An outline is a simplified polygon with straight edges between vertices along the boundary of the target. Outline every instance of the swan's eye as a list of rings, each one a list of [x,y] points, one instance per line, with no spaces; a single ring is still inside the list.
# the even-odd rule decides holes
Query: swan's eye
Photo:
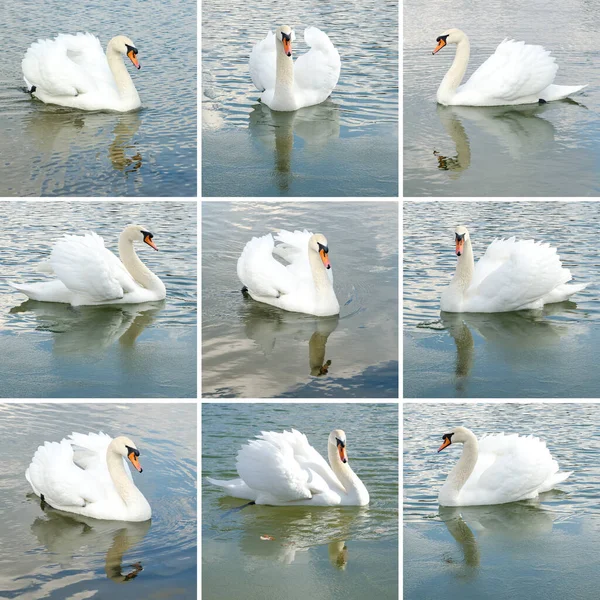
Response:
[[[328,247],[323,245],[324,244],[318,243],[317,242],[318,246],[319,252],[322,251],[326,253],[324,254],[328,254]]]
[[[140,453],[139,450],[126,446],[128,453],[127,451],[128,456],[133,453],[135,455],[133,456],[139,457]]]

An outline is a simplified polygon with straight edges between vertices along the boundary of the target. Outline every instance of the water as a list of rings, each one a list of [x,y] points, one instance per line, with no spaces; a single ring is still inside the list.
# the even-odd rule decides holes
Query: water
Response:
[[[196,3],[188,0],[146,0],[140,3],[115,3],[104,0],[87,5],[77,4],[53,5],[50,11],[45,0],[28,0],[24,3],[6,2],[2,5],[3,38],[3,58],[0,69],[0,196],[196,196],[197,152]],[[103,49],[114,35],[124,34],[132,39],[139,51],[140,71],[129,64],[128,68],[143,104],[141,111],[126,114],[112,113],[92,113],[55,107],[31,100],[24,90],[21,61],[27,48],[39,38],[52,38],[59,33],[73,34],[86,30],[100,38]]]
[[[0,474],[0,596],[19,600],[82,598],[146,599],[154,597],[169,598],[195,598],[197,573],[196,460],[196,405],[130,404],[6,404],[0,406],[0,434],[2,453]],[[153,514],[150,522],[136,523],[97,520],[41,508],[39,498],[33,494],[24,474],[38,446],[45,441],[59,441],[74,431],[85,433],[103,431],[113,437],[124,434],[133,439],[139,449],[143,474],[133,473],[134,481],[151,505]],[[135,575],[126,580],[127,573]]]
[[[396,599],[398,595],[398,450],[397,442],[398,409],[395,404],[202,404],[203,477],[230,478],[235,476],[235,457],[241,445],[263,430],[281,431],[295,427],[302,431],[316,450],[326,457],[327,439],[332,428],[342,428],[346,433],[349,462],[370,492],[370,504],[365,507],[288,507],[252,506],[232,511],[246,502],[224,496],[222,490],[205,482],[202,488],[202,525],[203,598],[213,600],[237,598],[273,600],[285,597],[327,599],[334,597]],[[260,541],[260,535],[272,535],[273,541]]]
[[[596,597],[600,578],[593,565],[600,547],[597,534],[600,527],[600,513],[597,500],[599,451],[595,439],[600,407],[596,404],[408,404],[404,404],[404,598],[412,600],[423,600],[435,597],[441,588],[450,600],[462,598],[557,600],[564,598],[583,599]],[[437,504],[437,494],[449,471],[459,458],[461,449],[452,446],[440,454],[436,454],[443,433],[460,424],[469,427],[478,437],[485,433],[505,433],[533,434],[544,440],[563,471],[575,471],[558,489],[544,494],[537,500],[483,507],[439,508]]]
[[[599,0],[566,2],[548,9],[548,4],[540,0],[524,3],[515,0],[475,3],[464,0],[427,3],[410,0],[404,3],[404,57],[403,61],[404,111],[404,194],[408,196],[595,196],[600,194],[597,166],[600,149],[600,99],[595,89],[600,73],[597,50],[593,41],[600,4]],[[501,107],[438,107],[435,98],[437,89],[454,58],[455,46],[448,46],[432,57],[436,37],[449,27],[458,27],[468,34],[471,44],[471,55],[464,81],[492,54],[499,43],[506,37],[544,46],[556,59],[559,68],[556,84],[591,86],[570,100],[553,102],[541,106]]]
[[[203,202],[203,302],[203,353],[202,388],[204,397],[398,397],[398,356],[397,323],[398,282],[397,202],[340,203],[336,202],[279,204],[250,202]],[[341,307],[340,317],[320,318],[281,310],[243,297],[236,270],[237,260],[247,242],[253,237],[283,229],[293,230],[304,228],[327,235],[334,278],[334,288]],[[327,373],[321,375],[321,368],[331,360]]]
[[[404,203],[404,271],[403,286],[404,308],[404,397],[596,397],[598,393],[598,377],[594,358],[600,346],[600,314],[596,300],[599,275],[595,226],[600,214],[599,205],[593,202],[447,202]],[[572,297],[572,301],[548,305],[542,310],[491,314],[440,314],[439,301],[443,288],[449,284],[456,267],[453,230],[457,224],[466,224],[471,235],[475,260],[479,259],[494,238],[513,236],[547,242],[557,248],[564,265],[571,270],[575,283],[590,282],[588,288]]]
[[[196,202],[76,202],[0,201],[0,220],[3,225],[3,242],[0,248],[0,344],[2,351],[0,366],[0,397],[196,397],[197,341]],[[166,301],[133,305],[73,307],[63,304],[30,301],[7,285],[8,280],[22,283],[46,280],[47,276],[39,274],[39,263],[47,259],[54,240],[66,233],[79,234],[90,229],[102,236],[108,249],[118,254],[118,237],[125,226],[132,223],[141,224],[153,231],[158,253],[143,244],[136,245],[141,260],[166,283],[167,293]]]
[[[282,4],[274,2],[229,2],[217,0],[203,5],[203,96],[202,169],[203,196],[397,196],[398,189],[398,3],[394,1],[345,2],[338,0],[324,4],[315,0]],[[296,30],[295,57],[309,50],[304,41],[304,28],[315,26],[327,33],[340,54],[342,63],[339,83],[326,103],[289,113],[273,112],[258,102],[260,93],[254,86],[249,74],[248,62],[252,46],[285,22]]]

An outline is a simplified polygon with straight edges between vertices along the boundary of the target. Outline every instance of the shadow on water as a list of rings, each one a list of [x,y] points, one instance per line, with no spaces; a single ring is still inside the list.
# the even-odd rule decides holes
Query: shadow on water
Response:
[[[293,161],[295,135],[303,140],[305,146],[304,151],[318,151],[325,147],[330,140],[340,137],[339,115],[341,107],[329,99],[323,103],[315,106],[307,107],[294,112],[282,112],[272,111],[266,106],[260,103],[254,106],[249,118],[249,130],[252,137],[259,142],[268,151],[272,152],[274,166],[272,172],[273,183],[280,192],[289,192],[294,178]]]
[[[101,353],[118,341],[120,347],[126,349],[134,348],[137,339],[147,327],[151,325],[165,305],[165,301],[128,305],[83,306],[75,307],[65,304],[40,302],[29,300],[11,309],[9,314],[31,313],[37,322],[37,331],[52,332],[54,352],[65,355],[74,354],[94,354]]]

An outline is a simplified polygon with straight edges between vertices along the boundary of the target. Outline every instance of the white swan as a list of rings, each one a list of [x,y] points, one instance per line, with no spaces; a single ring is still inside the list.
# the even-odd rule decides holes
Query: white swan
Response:
[[[542,308],[546,304],[564,301],[574,294],[584,289],[589,284],[567,284],[572,278],[570,271],[562,265],[556,249],[548,245],[530,240],[517,240],[513,237],[508,239],[494,240],[475,266],[469,233],[466,227],[460,225],[455,231],[457,266],[453,279],[443,292],[441,298],[441,310],[448,312],[471,312],[490,313]]]
[[[526,436],[498,434],[484,436],[478,441],[473,432],[464,427],[456,427],[449,433],[443,435],[443,442],[438,452],[454,443],[463,443],[463,449],[461,457],[448,476],[439,493],[438,501],[441,506],[467,506],[500,504],[535,498],[541,493],[551,490],[558,484],[568,478],[572,472],[559,472],[558,462],[553,459],[544,441],[532,436]]]
[[[448,44],[457,44],[456,54],[452,65],[446,74],[437,91],[437,102],[444,105],[487,106],[526,104],[563,99],[583,89],[587,85],[571,86],[561,86],[553,84],[558,68],[553,57],[541,46],[527,44],[506,39],[500,43],[495,52],[474,72],[466,83],[460,85],[466,71],[470,53],[469,39],[463,31],[454,28],[446,31],[437,38],[438,45],[433,51],[433,55]]]
[[[59,442],[45,442],[43,446],[39,446],[25,474],[35,494],[55,509],[98,519],[125,521],[145,521],[151,518],[151,506],[133,482],[131,474],[126,465],[126,457],[141,474],[142,468],[138,459],[140,453],[129,438],[121,436],[114,439],[101,432],[86,434],[73,433]]]
[[[333,288],[333,280],[328,254],[329,250],[326,238],[321,234],[313,234],[307,230],[290,232],[281,230],[274,238],[282,244],[276,245],[271,233],[259,238],[252,238],[246,245],[237,263],[237,273],[247,292],[254,300],[272,305],[293,312],[299,312],[319,316],[328,316],[339,314],[340,307]],[[274,259],[273,254],[290,263],[285,266],[280,262]]]
[[[260,100],[274,111],[294,111],[301,108],[321,103],[328,98],[338,82],[341,66],[339,53],[325,33],[314,27],[307,28],[304,33],[304,40],[310,48],[309,52],[299,57],[294,64],[292,57],[292,43],[295,39],[295,34],[288,25],[276,29],[275,35],[269,31],[266,37],[253,47],[250,57],[250,72],[253,83],[262,93]]]
[[[119,239],[119,259],[105,247],[103,239],[91,231],[82,236],[66,235],[55,242],[49,260],[41,265],[42,270],[58,277],[50,281],[20,285],[9,283],[13,288],[23,293],[33,300],[49,302],[68,303],[74,306],[109,304],[133,304],[161,300],[166,296],[165,287],[161,280],[146,267],[137,256],[133,246],[135,241],[144,242],[154,249],[158,250],[152,239],[153,235],[144,227],[137,225],[129,225],[122,232]]]
[[[92,111],[107,110],[125,112],[139,108],[141,103],[138,93],[123,61],[123,55],[127,56],[138,70],[140,66],[137,57],[138,51],[133,42],[127,37],[120,35],[111,39],[104,54],[98,38],[88,33],[79,33],[75,35],[59,34],[54,40],[39,40],[30,46],[22,61],[22,69],[27,88],[34,96],[45,103]]]
[[[305,435],[292,428],[291,432],[262,432],[255,440],[251,440],[238,451],[236,466],[240,479],[220,480],[207,478],[209,482],[225,489],[230,496],[250,500],[258,504],[282,506],[289,505],[328,506],[346,505],[361,506],[369,503],[369,493],[362,482],[349,466],[346,451],[346,436],[343,430],[333,430],[328,439],[328,457],[331,468],[322,457],[309,443]]]

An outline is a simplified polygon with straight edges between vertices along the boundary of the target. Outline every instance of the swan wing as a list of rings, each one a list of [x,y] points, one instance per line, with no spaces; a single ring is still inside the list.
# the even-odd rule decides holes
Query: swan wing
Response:
[[[39,40],[31,45],[23,58],[22,67],[25,80],[28,86],[34,85],[49,96],[76,96],[80,94],[108,90],[117,91],[116,83],[98,38],[88,33],[79,33],[75,35],[59,34],[54,40]]]
[[[308,254],[308,243],[313,233],[305,229],[302,231],[296,230],[292,232],[281,229],[274,239],[282,243],[275,245],[273,253],[289,263],[286,268],[298,279],[314,285],[313,277]],[[333,283],[332,269],[327,269],[327,273],[329,280]]]
[[[81,236],[66,235],[55,243],[50,258],[52,269],[58,278],[69,290],[86,296],[97,302],[122,298],[126,292],[139,287],[120,261],[110,252],[105,248],[103,239],[92,231]]]
[[[341,60],[337,50],[324,32],[315,27],[308,27],[304,33],[304,39],[310,50],[296,60],[294,68],[294,79],[296,89],[304,95],[310,94],[314,96],[314,103],[322,102],[330,95],[338,82],[341,68]]]
[[[261,91],[275,88],[276,72],[276,45],[275,36],[270,30],[264,39],[255,44],[251,52],[249,65],[251,78],[256,88]]]
[[[459,88],[459,93],[466,92],[471,92],[479,94],[485,97],[512,102],[521,98],[534,97],[551,84],[555,78],[558,67],[553,56],[541,46],[527,44],[513,40],[506,39],[499,44],[494,53],[478,68],[464,85]]]

